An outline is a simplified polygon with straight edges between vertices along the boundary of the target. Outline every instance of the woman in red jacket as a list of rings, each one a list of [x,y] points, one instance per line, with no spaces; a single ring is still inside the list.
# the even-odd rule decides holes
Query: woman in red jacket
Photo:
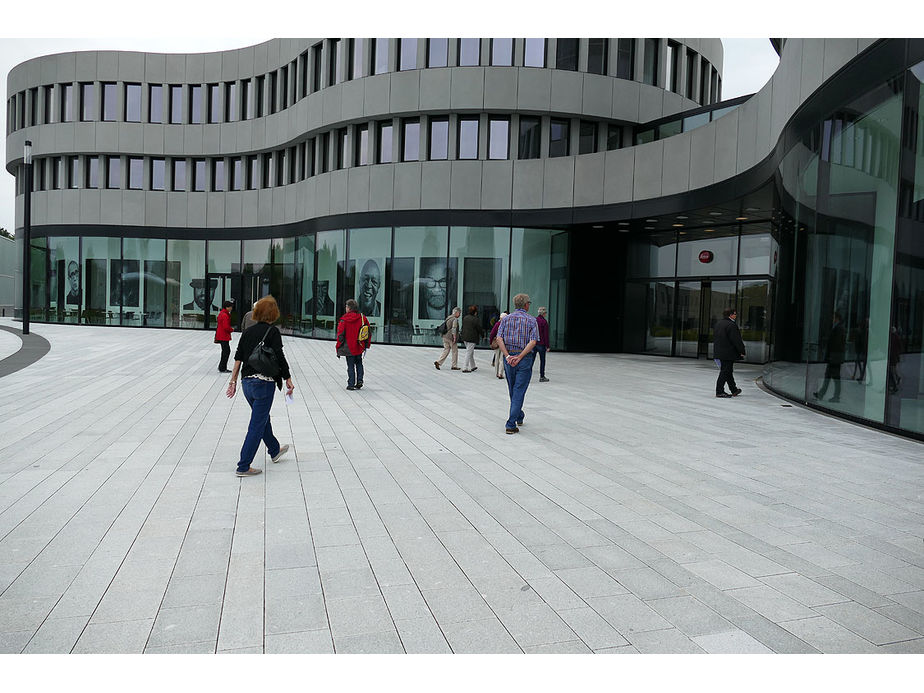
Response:
[[[217,317],[217,327],[215,335],[215,342],[220,344],[221,348],[221,356],[218,368],[218,372],[227,373],[231,372],[227,367],[228,361],[230,354],[230,343],[232,332],[230,309],[234,303],[230,301],[224,301],[222,308]]]
[[[348,381],[347,390],[361,389],[363,385],[364,370],[362,360],[363,352],[371,346],[371,334],[368,334],[364,340],[359,339],[361,328],[365,326],[367,332],[371,332],[368,319],[358,310],[358,303],[353,299],[349,299],[345,305],[347,311],[340,319],[337,330],[336,348],[338,357],[345,356],[347,361]]]

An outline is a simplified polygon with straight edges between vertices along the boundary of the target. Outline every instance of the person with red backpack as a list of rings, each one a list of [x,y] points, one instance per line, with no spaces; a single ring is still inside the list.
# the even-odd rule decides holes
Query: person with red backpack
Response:
[[[346,312],[339,320],[336,337],[336,350],[338,358],[343,355],[347,361],[348,383],[346,389],[351,391],[361,389],[363,385],[364,370],[362,360],[364,351],[371,347],[371,332],[369,320],[359,311],[357,301],[350,299],[345,304]]]

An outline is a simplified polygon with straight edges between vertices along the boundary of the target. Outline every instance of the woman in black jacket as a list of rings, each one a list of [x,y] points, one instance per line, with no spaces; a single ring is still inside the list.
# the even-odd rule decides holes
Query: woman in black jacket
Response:
[[[282,379],[286,381],[288,396],[295,390],[284,353],[280,332],[272,325],[280,316],[277,303],[272,296],[267,296],[254,303],[253,316],[257,323],[245,330],[238,342],[233,370],[226,394],[230,398],[235,395],[237,377],[240,372],[244,395],[251,408],[251,418],[242,448],[236,474],[240,477],[259,475],[263,470],[250,466],[262,439],[273,462],[277,462],[288,449],[289,445],[281,445],[273,434],[270,419],[270,412],[275,392],[273,387],[282,390]],[[280,373],[272,377],[256,372],[247,361],[254,349],[261,341],[274,352]]]

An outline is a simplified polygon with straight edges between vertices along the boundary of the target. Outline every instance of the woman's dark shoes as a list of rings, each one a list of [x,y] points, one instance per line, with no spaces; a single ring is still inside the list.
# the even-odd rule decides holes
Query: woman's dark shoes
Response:
[[[352,391],[356,389],[356,387],[352,385],[348,385],[346,388],[346,390]]]

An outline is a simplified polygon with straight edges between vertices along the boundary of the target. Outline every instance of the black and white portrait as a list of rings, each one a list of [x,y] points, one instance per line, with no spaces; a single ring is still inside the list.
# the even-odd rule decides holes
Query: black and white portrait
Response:
[[[384,259],[357,260],[356,265],[359,270],[356,280],[355,295],[361,313],[371,317],[378,317],[382,315],[382,268],[384,264]]]
[[[66,266],[68,293],[66,297],[66,304],[71,305],[80,305],[80,269],[77,261],[69,261]]]
[[[207,287],[205,278],[192,278],[189,283],[192,289],[193,295],[193,300],[183,305],[183,310],[192,310],[205,311],[207,305],[210,306],[210,312],[216,313],[220,310],[214,303],[215,293],[217,288],[218,282],[217,278],[210,279]]]
[[[448,263],[446,257],[420,257],[418,319],[427,319],[440,320],[445,319],[451,309],[456,296],[457,258],[449,258]]]
[[[329,280],[313,280],[312,285],[313,295],[305,302],[304,311],[305,316],[309,316],[313,314],[319,316],[334,316],[334,304],[329,294]]]

